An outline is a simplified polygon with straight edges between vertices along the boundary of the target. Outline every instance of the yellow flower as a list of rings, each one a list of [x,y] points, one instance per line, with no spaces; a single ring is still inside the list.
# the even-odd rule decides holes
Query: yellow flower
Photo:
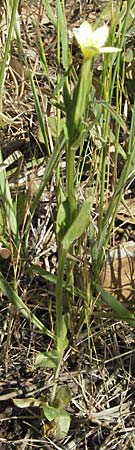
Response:
[[[103,47],[108,37],[109,33],[109,29],[107,25],[98,28],[97,30],[93,31],[91,25],[86,21],[84,21],[81,25],[79,29],[74,28],[76,29],[73,30],[73,34],[80,48],[85,59],[89,59],[98,54],[103,53],[117,52],[121,51],[121,49],[116,47]]]

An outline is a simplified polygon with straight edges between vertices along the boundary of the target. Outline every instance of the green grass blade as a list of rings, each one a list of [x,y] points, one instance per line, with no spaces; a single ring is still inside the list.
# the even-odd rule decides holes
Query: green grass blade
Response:
[[[113,195],[111,199],[103,220],[103,226],[99,241],[98,248],[98,264],[100,268],[104,254],[105,250],[110,237],[110,234],[112,230],[114,222],[120,202],[123,194],[123,190],[126,182],[131,171],[134,163],[135,157],[135,141],[134,137],[135,123],[135,102],[134,104],[134,108],[133,108],[131,124],[130,131],[128,147],[128,156],[119,180],[117,184]]]
[[[100,294],[101,300],[111,308],[116,315],[116,317],[118,320],[122,320],[126,321],[131,325],[129,326],[135,327],[135,318],[134,314],[129,311],[124,304],[117,300],[116,297],[113,296],[108,292],[102,288],[98,285],[96,285],[96,289],[99,294]]]
[[[62,58],[63,66],[67,71],[68,65],[68,43],[67,30],[67,26],[65,13],[63,4],[64,3],[59,0],[56,0],[57,6],[57,19],[59,23],[60,34],[61,36],[62,54]]]
[[[49,180],[54,168],[55,168],[58,162],[60,155],[61,152],[63,148],[66,143],[66,138],[63,131],[62,131],[60,136],[58,144],[56,144],[55,148],[49,159],[48,163],[43,176],[36,195],[33,201],[31,206],[30,213],[27,223],[26,230],[25,229],[26,242],[26,246],[27,246],[30,228],[32,219],[36,209],[38,205],[42,194],[45,188],[45,187]]]
[[[126,126],[124,121],[113,107],[106,102],[101,100],[98,102],[96,103],[98,103],[108,110],[109,111],[111,115],[122,129],[125,131],[126,130]]]
[[[2,86],[3,88],[4,79],[6,71],[6,65],[9,54],[11,41],[12,41],[13,30],[15,25],[16,19],[16,15],[18,7],[19,1],[20,0],[14,0],[13,3],[13,5],[11,17],[8,34],[6,43],[5,50],[1,65],[0,66],[0,94],[1,96]]]
[[[44,7],[46,11],[47,15],[51,22],[53,24],[56,29],[57,27],[57,20],[53,12],[53,10],[51,6],[50,5],[48,0],[43,0]]]
[[[32,264],[30,268],[28,268],[28,272],[38,274],[42,279],[46,280],[55,285],[56,285],[57,281],[57,275],[55,275],[47,271],[41,267],[35,264]],[[78,288],[77,287],[74,291],[74,295],[77,297],[79,296],[82,298],[86,299],[86,296],[84,292]],[[62,285],[64,290],[70,293],[71,291],[71,287],[72,286],[68,285],[67,281],[64,281],[63,279],[63,283]],[[55,291],[53,291],[54,295],[55,297]]]
[[[8,181],[5,169],[3,169],[0,174],[0,195],[6,215],[6,220],[9,227],[13,234],[15,241],[17,241],[19,240],[19,236],[17,220],[16,217],[13,203],[11,195]],[[4,163],[3,162],[1,149],[0,151],[0,164]]]
[[[15,292],[11,287],[1,272],[0,273],[0,287],[1,289],[8,298],[11,303],[31,322],[42,332],[46,334],[51,338],[54,338],[54,336],[43,324],[30,310],[28,307],[22,300]]]
[[[39,48],[40,54],[40,58],[44,72],[50,86],[49,72],[45,53],[44,46],[41,35],[38,32]]]
[[[42,111],[38,97],[36,90],[36,89],[32,73],[29,74],[30,78],[31,84],[34,100],[37,116],[41,131],[44,141],[46,147],[48,152],[48,155],[50,155],[50,151],[48,139],[46,128],[45,126],[44,115]]]

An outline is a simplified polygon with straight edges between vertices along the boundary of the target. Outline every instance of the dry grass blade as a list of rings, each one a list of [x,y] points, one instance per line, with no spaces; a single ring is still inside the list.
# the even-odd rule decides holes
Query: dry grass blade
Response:
[[[120,423],[121,420],[122,422],[123,416],[128,416],[130,413],[130,409],[132,405],[132,402],[126,402],[112,408],[108,408],[99,412],[92,412],[90,415],[90,420],[95,423],[99,423],[104,422],[107,424],[111,424],[112,423],[117,419]]]

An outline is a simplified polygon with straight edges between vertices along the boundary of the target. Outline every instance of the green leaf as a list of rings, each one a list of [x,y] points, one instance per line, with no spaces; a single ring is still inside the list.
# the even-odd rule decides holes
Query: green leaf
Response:
[[[70,425],[70,416],[68,412],[63,410],[62,409],[55,419],[56,427],[56,432],[55,436],[57,441],[64,439],[68,432]]]
[[[116,315],[116,318],[122,320],[129,322],[130,326],[135,327],[135,318],[134,314],[129,311],[124,304],[119,301],[118,301],[116,297],[111,295],[111,294],[104,289],[98,285],[96,285],[96,289],[100,295],[102,301],[110,307]]]
[[[49,422],[50,421],[54,420],[56,425],[56,430],[55,434],[56,440],[59,440],[64,439],[69,429],[70,425],[70,416],[67,411],[64,410],[59,408],[54,408],[45,404],[46,403],[42,403],[41,408],[42,406],[43,413]]]
[[[70,417],[68,413],[64,409],[60,408],[56,408],[52,406],[50,406],[45,402],[44,402],[40,399],[28,398],[24,399],[20,398],[21,399],[17,398],[18,399],[13,399],[14,404],[18,407],[21,408],[36,407],[40,407],[42,411],[45,418],[50,422],[54,420],[54,421],[56,425],[56,430],[55,434],[56,440],[58,440],[63,439],[66,435],[69,429],[70,423]],[[61,396],[63,396],[65,391],[65,396],[67,396],[68,398],[66,402],[65,400],[65,404],[69,403],[70,399],[69,400],[69,391],[64,389],[62,393],[62,388],[60,388],[61,392]]]
[[[49,19],[50,19],[51,23],[53,24],[56,29],[57,27],[57,20],[53,12],[53,10],[51,6],[50,5],[48,0],[43,0],[43,3]]]
[[[0,273],[0,288],[5,294],[8,298],[11,303],[31,322],[42,332],[46,334],[52,338],[54,338],[54,336],[45,326],[31,311],[28,307],[16,293],[9,284],[1,272]]]
[[[11,230],[14,238],[17,242],[19,238],[18,226],[16,217],[15,212],[14,205],[12,199],[9,185],[5,169],[2,169],[0,175],[0,196],[2,201],[6,216],[6,219]],[[3,162],[2,153],[0,149],[0,164],[4,163]]]
[[[126,130],[126,125],[124,121],[112,106],[108,105],[110,104],[102,100],[100,100],[100,105],[101,105],[109,111],[112,116],[119,125],[123,130]]]
[[[63,248],[68,250],[72,243],[83,234],[89,223],[90,219],[90,213],[92,205],[92,200],[91,198],[87,198],[86,200],[80,209],[80,210],[77,215],[77,216],[70,227],[67,231],[62,241]]]
[[[21,408],[36,407],[40,406],[41,400],[36,399],[32,398],[24,398],[26,399],[20,398],[15,398],[17,399],[13,399],[14,404],[18,407]]]
[[[29,195],[28,191],[24,192],[19,192],[17,196],[17,221],[19,227],[23,222],[25,216],[27,204]]]
[[[27,271],[31,273],[35,273],[42,277],[44,279],[49,281],[55,285],[56,285],[57,281],[57,276],[53,274],[52,274],[41,267],[37,265],[32,264],[31,267],[29,267]],[[76,288],[74,291],[74,295],[78,297],[79,296],[83,297],[81,298],[86,298],[86,297],[83,291]],[[66,291],[71,292],[71,286],[67,283],[66,279],[62,284],[63,287]],[[8,246],[8,245],[5,241],[4,244],[7,248]],[[55,290],[54,292],[54,297],[55,295]]]
[[[38,207],[41,196],[49,180],[52,173],[52,172],[56,166],[57,165],[60,154],[63,148],[66,143],[66,139],[64,133],[65,132],[62,132],[56,145],[50,157],[47,165],[43,175],[38,189],[36,195],[33,200],[32,203],[30,210],[30,213],[28,218],[26,227],[25,231],[26,241],[26,247],[28,246],[28,242],[29,234],[31,226],[32,219],[36,209]]]
[[[66,70],[68,66],[68,44],[67,27],[66,17],[65,14],[64,3],[59,0],[56,1],[57,5],[57,10],[59,25],[61,37],[62,54],[62,58],[63,66]]]
[[[58,409],[48,405],[44,402],[41,402],[41,407],[43,411],[44,417],[46,417],[48,421],[52,421],[53,419],[57,418],[58,414]]]
[[[69,404],[71,399],[71,395],[69,386],[68,385],[64,385],[62,386],[57,390],[54,401],[53,400],[53,404],[52,406],[56,408],[63,408],[61,409],[67,408],[67,407]]]
[[[50,87],[51,87],[50,79],[49,75],[49,71],[47,63],[46,55],[45,52],[44,43],[40,34],[38,33],[39,48],[40,58],[42,66],[43,69],[48,82]]]
[[[47,149],[48,155],[50,155],[50,150],[48,138],[48,135],[44,119],[44,114],[41,107],[37,92],[33,76],[33,75],[30,71],[29,76],[34,100],[36,112],[42,135],[44,142],[45,145]]]
[[[34,370],[35,369],[38,367],[44,367],[55,368],[58,366],[59,362],[59,355],[57,351],[58,350],[53,350],[49,352],[41,352],[37,354],[34,366]]]
[[[59,240],[61,241],[65,235],[66,232],[68,227],[69,213],[69,202],[66,200],[60,204],[58,211],[56,223],[56,230]]]
[[[5,229],[4,218],[2,212],[2,208],[0,208],[0,242],[2,238],[3,239],[5,233]]]
[[[57,121],[56,117],[52,115],[53,116],[48,117],[48,121],[49,129],[51,133],[52,136],[56,139],[57,139]],[[63,129],[64,129],[65,123],[65,117],[63,117],[64,118],[61,118],[60,123],[60,127],[59,129],[61,133]]]

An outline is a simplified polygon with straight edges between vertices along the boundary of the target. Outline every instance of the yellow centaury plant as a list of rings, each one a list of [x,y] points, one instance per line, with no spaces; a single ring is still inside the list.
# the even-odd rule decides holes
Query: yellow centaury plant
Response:
[[[78,44],[81,49],[83,55],[86,60],[90,59],[96,55],[100,54],[101,53],[110,53],[117,52],[121,51],[121,49],[116,47],[103,47],[103,46],[107,40],[109,33],[109,27],[106,25],[99,27],[97,30],[93,31],[91,25],[86,21],[84,21],[81,25],[79,29],[75,28],[73,30],[73,34]]]

